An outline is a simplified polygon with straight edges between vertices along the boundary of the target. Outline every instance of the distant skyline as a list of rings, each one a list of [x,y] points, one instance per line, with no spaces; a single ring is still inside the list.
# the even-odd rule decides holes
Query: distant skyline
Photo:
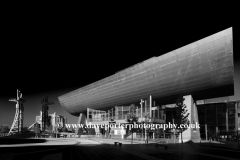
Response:
[[[9,101],[10,98],[16,98],[16,90],[19,89],[23,94],[26,103],[24,103],[24,127],[28,127],[35,122],[35,117],[40,114],[42,108],[41,103],[45,93],[48,93],[49,101],[53,101],[55,104],[49,106],[49,113],[55,113],[67,117],[68,123],[76,123],[78,118],[71,115],[62,108],[59,103],[58,97],[64,94],[114,74],[119,71],[146,60],[152,57],[161,55],[228,28],[233,26],[233,39],[234,59],[235,65],[240,63],[238,56],[239,52],[239,30],[237,26],[230,22],[226,23],[212,21],[211,17],[211,22],[206,25],[206,23],[198,23],[194,24],[184,23],[180,24],[170,23],[166,23],[166,25],[160,25],[155,21],[144,24],[142,20],[135,24],[131,24],[121,21],[111,22],[111,27],[109,27],[107,21],[101,27],[88,24],[77,26],[70,23],[63,25],[51,24],[47,27],[40,26],[37,21],[31,22],[32,28],[25,28],[28,24],[19,20],[18,27],[7,23],[3,27],[5,28],[3,36],[4,41],[2,45],[3,47],[1,52],[2,56],[0,65],[1,71],[0,96],[0,124],[8,124],[11,128],[15,113],[15,103]]]
[[[28,127],[32,124],[35,123],[35,119],[37,115],[40,115],[40,111],[42,111],[42,107],[41,102],[44,97],[45,93],[41,93],[33,95],[27,95],[25,96],[23,92],[19,89],[23,94],[23,98],[27,101],[24,104],[24,127]],[[56,112],[57,115],[61,115],[67,118],[67,121],[72,123],[76,123],[78,118],[71,115],[63,109],[59,103],[58,98],[59,95],[71,91],[71,89],[69,90],[65,90],[57,92],[50,92],[46,93],[48,94],[49,101],[53,101],[55,105],[49,105],[49,114]],[[0,104],[1,108],[0,119],[0,124],[6,124],[10,126],[12,125],[15,114],[16,108],[16,103],[8,101],[7,97],[6,99],[1,99]],[[16,94],[15,97],[10,97],[12,98],[16,98]]]

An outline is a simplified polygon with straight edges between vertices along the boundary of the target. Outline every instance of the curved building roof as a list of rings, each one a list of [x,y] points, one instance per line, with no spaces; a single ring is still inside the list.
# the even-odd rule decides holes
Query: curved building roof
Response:
[[[232,27],[210,36],[158,57],[154,57],[123,70],[113,75],[58,97],[59,101],[63,108],[71,114],[78,116],[80,112],[85,112],[87,108],[98,109],[135,102],[150,95],[154,98],[165,97],[182,93],[187,93],[195,91],[218,88],[216,87],[230,85],[234,83],[233,55],[232,34]]]

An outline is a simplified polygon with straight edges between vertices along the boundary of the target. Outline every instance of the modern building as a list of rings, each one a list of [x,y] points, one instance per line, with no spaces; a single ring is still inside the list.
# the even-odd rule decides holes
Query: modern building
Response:
[[[47,130],[50,132],[55,132],[57,127],[58,129],[59,127],[61,128],[65,127],[65,125],[67,122],[67,118],[63,117],[65,116],[58,115],[54,112],[53,114],[49,114],[48,119]],[[38,116],[36,116],[36,122],[29,127],[29,129],[33,129],[32,130],[34,129],[34,124],[36,123],[40,124],[40,128],[42,131],[42,111],[40,111],[40,115]]]
[[[200,122],[201,129],[189,129],[183,134],[185,141],[194,140],[198,141],[200,137],[207,138],[222,135],[226,136],[228,132],[235,130],[240,129],[239,123],[240,109],[239,103],[240,97],[240,74],[234,66],[233,43],[233,35],[232,28],[227,29],[158,57],[154,57],[118,72],[113,75],[58,97],[61,105],[66,111],[75,116],[79,117],[78,123],[89,124],[90,122],[96,124],[108,124],[113,121],[117,123],[126,123],[126,117],[130,110],[130,105],[133,104],[137,105],[136,112],[140,121],[145,121],[144,114],[149,113],[151,117],[151,123],[173,123],[177,118],[176,101],[181,94],[185,98],[184,102],[188,110],[190,123]],[[126,133],[126,129],[116,129],[111,130],[113,135],[122,135]],[[167,132],[159,130],[153,130],[153,137],[160,137]],[[109,130],[107,128],[97,130],[97,133],[105,134]]]

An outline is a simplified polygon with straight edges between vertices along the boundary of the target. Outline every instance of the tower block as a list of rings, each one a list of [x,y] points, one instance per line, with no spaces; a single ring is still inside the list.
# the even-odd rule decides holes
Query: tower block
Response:
[[[17,88],[17,98],[8,99],[10,100],[8,101],[15,102],[16,102],[16,110],[14,120],[10,130],[8,134],[9,135],[17,133],[21,133],[21,132],[23,128],[24,108],[23,104],[25,101],[22,96],[22,94]]]

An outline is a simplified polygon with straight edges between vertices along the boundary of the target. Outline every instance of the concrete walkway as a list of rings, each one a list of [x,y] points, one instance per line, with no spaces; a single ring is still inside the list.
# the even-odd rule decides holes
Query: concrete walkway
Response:
[[[16,144],[9,144],[11,145],[7,144],[9,145],[2,144],[4,145],[0,145],[0,149],[2,147],[17,147],[32,146],[51,146],[66,145],[74,145],[78,143],[79,142],[75,139],[71,138],[60,138],[62,139],[58,138],[41,138],[46,140],[46,142],[40,143],[32,143]]]
[[[227,141],[221,141],[223,142],[215,141],[208,141],[202,140],[201,143],[196,143],[194,144],[208,145],[214,147],[214,146],[219,147],[227,148],[236,149],[240,149],[240,144],[239,142],[239,146],[237,142]],[[131,143],[131,139],[112,139],[112,140],[125,142],[129,142]],[[137,140],[133,139],[133,142],[132,143],[137,144],[145,144],[145,141]],[[111,139],[109,138],[104,139],[106,138],[104,138],[96,137],[91,139],[102,140],[100,139],[104,140]],[[170,141],[166,141],[168,145],[169,144],[182,144],[180,143],[173,143]],[[150,140],[149,139],[148,144],[154,144],[156,143],[152,140]]]
[[[182,150],[182,144],[165,144],[169,147],[166,151],[164,148],[160,148],[160,146],[157,150],[154,143],[149,141],[149,145],[142,144],[142,141],[134,141],[132,145],[131,146],[131,141],[127,140],[107,139],[105,139],[95,138],[91,140],[94,140],[104,144],[111,144],[113,145],[115,141],[123,143],[122,144],[121,151],[122,151],[139,156],[143,158],[150,159],[161,159],[161,157],[165,157],[162,159],[193,159],[198,158],[207,160],[208,159],[221,159],[236,160],[239,154],[240,154],[240,150],[233,150],[229,148],[223,147],[219,148],[214,146],[218,142],[209,144],[206,142],[201,143],[203,144],[184,144],[183,147],[183,153]],[[115,148],[119,148],[121,147],[117,147]]]
[[[220,144],[211,143],[209,146],[207,142],[200,144],[192,143],[194,144],[184,144],[182,153],[182,144],[165,144],[169,147],[166,151],[165,148],[161,147],[156,148],[154,142],[149,142],[149,145],[142,144],[144,141],[134,141],[132,145],[130,140],[107,139],[95,138],[88,139],[86,138],[48,138],[46,142],[42,143],[7,145],[7,147],[1,147],[0,157],[12,157],[13,159],[40,160],[46,159],[48,157],[61,157],[57,159],[73,159],[71,160],[80,159],[115,159],[113,160],[120,159],[142,160],[147,159],[158,160],[156,159],[165,160],[190,160],[195,159],[214,160],[221,159],[234,160],[239,159],[240,151],[232,149],[224,148],[219,148],[212,145],[218,145]],[[122,143],[121,148],[119,145],[115,146],[113,142],[118,142]]]

